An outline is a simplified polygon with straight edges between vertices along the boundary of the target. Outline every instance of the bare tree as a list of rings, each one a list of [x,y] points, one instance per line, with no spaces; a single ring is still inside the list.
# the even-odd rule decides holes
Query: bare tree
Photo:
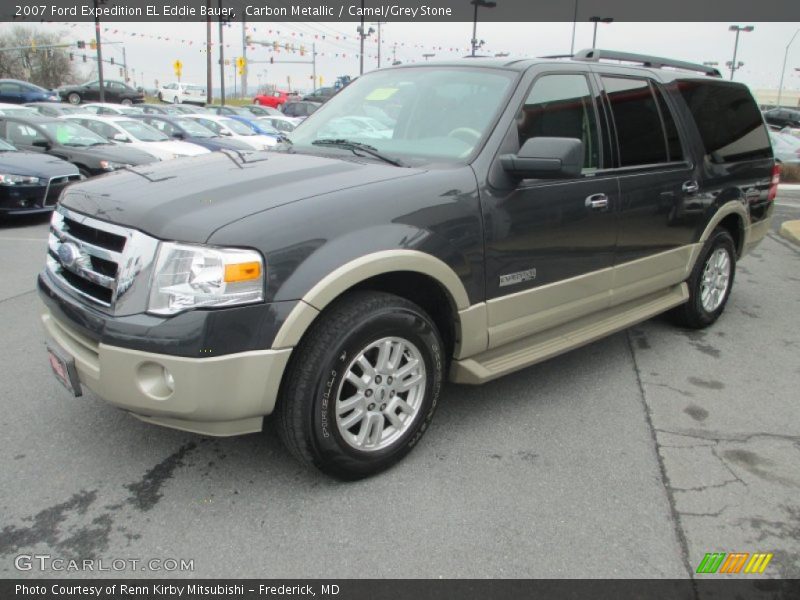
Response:
[[[46,48],[50,46],[70,43],[64,33],[41,32],[29,27],[17,26],[0,36],[0,78],[10,78],[28,81],[46,88],[54,88],[64,84],[77,82],[80,78],[76,65],[79,57],[73,48]],[[3,50],[9,48],[21,48],[16,50]],[[74,60],[69,60],[72,53]]]

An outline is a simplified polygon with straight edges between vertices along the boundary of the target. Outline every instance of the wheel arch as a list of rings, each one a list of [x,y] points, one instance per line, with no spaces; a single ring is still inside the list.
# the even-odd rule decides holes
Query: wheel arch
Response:
[[[470,332],[463,329],[472,327],[473,319],[462,319],[462,313],[472,314],[466,289],[456,273],[445,263],[432,255],[414,250],[397,249],[376,252],[352,260],[337,268],[321,279],[305,294],[283,323],[273,342],[273,348],[284,348],[297,346],[312,324],[330,304],[347,293],[356,290],[372,290],[392,293],[416,303],[429,313],[444,339],[450,356],[461,351],[464,339],[472,339]]]
[[[730,233],[734,240],[737,254],[737,258],[741,258],[745,247],[747,231],[747,224],[750,219],[744,204],[741,200],[732,200],[720,206],[707,224],[699,240],[702,245],[709,238],[714,230],[718,227],[723,227]]]

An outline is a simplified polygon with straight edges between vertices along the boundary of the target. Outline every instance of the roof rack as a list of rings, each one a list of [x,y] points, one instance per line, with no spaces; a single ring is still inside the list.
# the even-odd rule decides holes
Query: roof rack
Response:
[[[572,58],[573,60],[586,61],[615,60],[640,64],[646,67],[659,68],[668,67],[677,69],[702,73],[714,77],[721,77],[719,70],[710,66],[664,58],[617,51],[597,49],[587,49],[577,52]]]

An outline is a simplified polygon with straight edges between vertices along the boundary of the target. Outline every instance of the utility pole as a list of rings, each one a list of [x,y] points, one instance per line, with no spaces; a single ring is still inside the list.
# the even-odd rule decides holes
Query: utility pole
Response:
[[[242,97],[246,97],[247,93],[247,66],[246,62],[247,58],[247,48],[246,29],[246,25],[244,13],[242,13],[242,56],[245,61],[245,65],[242,70],[241,79],[241,88]]]
[[[220,69],[221,91],[221,104],[225,106],[225,74],[223,32],[224,24],[222,14],[222,0],[218,0],[219,10],[220,14],[219,19],[219,61]]]
[[[212,43],[211,39],[212,35],[212,22],[210,14],[211,0],[206,0],[207,12],[208,15],[207,20],[206,61],[206,82],[207,84],[206,103],[211,104],[213,100],[212,88],[213,86],[212,61]]]
[[[789,42],[786,46],[784,58],[781,73],[777,102],[777,106],[781,107],[782,93],[784,80],[784,76],[787,62],[789,49],[792,44],[800,31],[799,28],[794,34]]]
[[[378,51],[377,52],[377,68],[381,68],[381,46],[382,42],[381,37],[381,25],[388,23],[379,21],[371,24],[377,26]]]
[[[312,42],[312,77],[313,81],[312,88],[312,93],[316,91],[317,80],[316,75],[316,56],[315,43]]]
[[[371,26],[368,32],[365,32],[364,21],[364,8],[365,0],[361,0],[361,14],[360,25],[357,29],[359,34],[360,42],[360,52],[359,56],[360,60],[360,75],[363,75],[364,69],[364,41],[366,37],[374,32],[374,30]]]
[[[124,44],[122,47],[124,76],[124,80],[127,85],[129,77],[128,70],[128,66],[126,56],[126,50]]]
[[[728,64],[731,71],[730,80],[734,80],[735,71],[742,66],[743,63],[736,64],[740,32],[751,32],[755,29],[752,25],[745,26],[731,25],[728,30],[736,32],[733,59]]]
[[[93,0],[95,15],[95,29],[96,47],[98,72],[99,94],[99,102],[105,102],[103,70],[100,24],[99,13],[99,2],[105,3],[105,0]]]

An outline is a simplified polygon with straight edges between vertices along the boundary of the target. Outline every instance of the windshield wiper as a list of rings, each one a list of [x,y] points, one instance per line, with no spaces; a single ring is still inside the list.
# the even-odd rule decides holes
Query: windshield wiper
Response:
[[[313,141],[312,145],[336,147],[350,150],[358,156],[358,152],[362,152],[398,167],[405,167],[406,165],[397,158],[391,157],[382,153],[374,147],[367,144],[344,139],[323,138]]]

